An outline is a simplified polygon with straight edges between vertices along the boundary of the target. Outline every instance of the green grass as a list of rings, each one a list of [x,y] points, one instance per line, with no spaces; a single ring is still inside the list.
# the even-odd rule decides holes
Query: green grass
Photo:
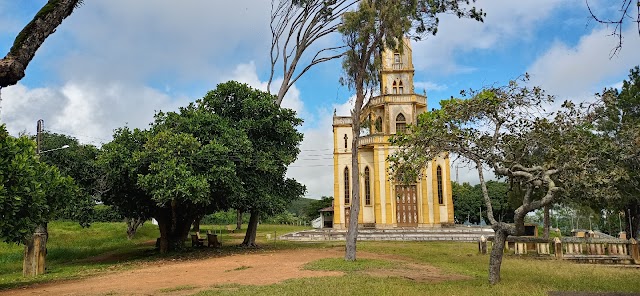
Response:
[[[244,266],[240,266],[240,267],[228,270],[225,270],[225,272],[238,271],[245,270],[251,268],[251,266],[247,266],[243,265]]]
[[[361,259],[354,262],[348,262],[341,258],[326,258],[311,262],[305,265],[304,268],[310,270],[342,271],[345,272],[354,272],[367,270],[374,269],[385,269],[395,267],[398,263],[385,260],[375,259]]]
[[[170,288],[166,288],[158,290],[159,292],[164,293],[168,293],[172,292],[181,291],[192,290],[197,288],[196,286],[188,285],[182,285],[178,286]]]

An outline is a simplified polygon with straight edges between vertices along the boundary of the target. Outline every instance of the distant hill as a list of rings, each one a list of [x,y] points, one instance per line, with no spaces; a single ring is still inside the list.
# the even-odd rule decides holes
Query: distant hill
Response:
[[[299,217],[301,217],[305,215],[305,210],[309,207],[312,202],[317,201],[317,199],[305,198],[302,198],[295,200],[288,206],[287,211],[291,212]]]

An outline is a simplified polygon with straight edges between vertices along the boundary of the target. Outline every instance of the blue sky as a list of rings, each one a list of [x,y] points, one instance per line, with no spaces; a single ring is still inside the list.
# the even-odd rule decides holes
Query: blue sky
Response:
[[[172,0],[112,0],[108,1],[86,0],[84,4],[59,27],[56,33],[49,37],[28,68],[27,75],[19,84],[2,90],[0,120],[13,133],[34,133],[36,120],[43,118],[47,130],[71,135],[86,143],[100,144],[109,141],[113,129],[126,125],[145,128],[156,110],[171,111],[200,97],[218,83],[233,79],[264,89],[269,71],[269,0],[219,1],[195,0],[178,3]],[[585,2],[581,0],[478,0],[476,6],[483,8],[487,14],[484,24],[442,15],[438,35],[413,44],[416,92],[427,91],[429,107],[438,108],[439,100],[459,95],[459,90],[503,83],[526,72],[531,73],[531,83],[540,86],[559,98],[580,101],[593,99],[593,94],[607,87],[619,85],[633,66],[640,64],[640,39],[636,28],[631,25],[624,26],[624,43],[619,55],[609,58],[618,39],[610,35],[613,29],[599,24],[590,19]],[[348,115],[352,93],[337,82],[341,74],[340,61],[333,61],[314,68],[298,82],[285,99],[284,106],[295,109],[305,121],[301,130],[306,134],[299,160],[291,166],[289,174],[308,186],[308,197],[317,198],[323,195],[332,195],[331,118],[334,108],[342,115]],[[43,0],[0,0],[0,52],[7,53],[18,32],[47,1]],[[619,1],[598,0],[589,2],[597,13],[604,17],[615,15]],[[322,41],[322,45],[336,45],[341,41],[338,35]],[[473,175],[461,171],[460,181],[474,181]]]

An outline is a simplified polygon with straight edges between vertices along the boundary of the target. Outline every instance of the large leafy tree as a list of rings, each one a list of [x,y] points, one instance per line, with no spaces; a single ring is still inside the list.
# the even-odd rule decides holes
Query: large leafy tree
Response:
[[[211,208],[217,208],[219,194],[210,188],[224,188],[224,180],[232,179],[234,175],[232,164],[228,159],[228,148],[218,142],[203,145],[191,134],[182,132],[167,124],[167,116],[176,115],[159,113],[156,117],[156,122],[152,128],[146,131],[135,129],[122,128],[116,131],[113,141],[104,145],[103,150],[99,157],[99,162],[105,172],[108,188],[102,199],[107,204],[115,206],[126,216],[143,220],[152,217],[158,221],[160,232],[160,249],[162,253],[181,248],[191,226],[197,215]]]
[[[599,101],[593,111],[592,115],[595,122],[595,128],[608,144],[608,149],[603,151],[603,155],[598,163],[604,171],[608,172],[607,178],[599,181],[596,185],[601,185],[592,189],[597,189],[595,193],[602,198],[592,200],[591,204],[596,208],[612,208],[624,213],[627,233],[636,238],[640,225],[640,68],[637,66],[630,70],[629,79],[624,81],[621,90],[607,89],[599,96]]]
[[[78,140],[72,137],[61,134],[46,132],[41,133],[41,150],[45,152],[40,154],[40,160],[49,165],[57,167],[62,175],[71,177],[79,188],[78,195],[78,200],[83,200],[82,204],[77,203],[73,204],[69,204],[69,207],[63,211],[63,218],[75,220],[87,221],[91,220],[94,205],[96,200],[99,200],[101,192],[105,189],[101,186],[101,182],[102,177],[96,164],[96,159],[98,154],[98,150],[95,146],[87,144],[80,144]],[[67,150],[59,148],[68,146]]]
[[[158,222],[161,236],[160,247],[161,252],[168,250],[180,248],[196,216],[200,209],[212,205],[209,188],[210,184],[209,173],[204,166],[207,162],[202,162],[202,158],[206,151],[192,134],[176,132],[170,129],[163,129],[149,137],[144,145],[144,149],[134,154],[134,159],[138,164],[147,168],[146,172],[138,175],[137,185],[144,190],[155,204],[153,215]]]
[[[500,281],[500,269],[505,239],[510,235],[522,235],[524,231],[524,220],[527,213],[551,204],[577,183],[588,183],[598,176],[593,160],[601,149],[595,135],[590,130],[590,124],[584,121],[577,109],[571,102],[565,102],[562,109],[551,115],[543,113],[542,107],[553,100],[539,88],[522,87],[515,81],[504,87],[490,87],[477,92],[471,92],[469,99],[452,99],[441,102],[442,109],[420,115],[417,125],[411,128],[411,132],[394,138],[393,143],[402,147],[392,158],[394,166],[393,175],[401,181],[410,182],[418,176],[422,167],[440,153],[449,152],[455,154],[477,168],[488,220],[495,232],[494,243],[490,258],[489,281],[494,284]],[[493,209],[494,205],[488,190],[483,171],[488,168],[493,170],[497,176],[502,176],[519,189],[520,204],[514,211],[515,226],[496,219]]]
[[[122,216],[126,217],[127,225],[127,233],[130,238],[135,234],[138,226],[151,217],[155,204],[148,193],[138,185],[139,175],[147,172],[148,168],[142,165],[134,158],[134,154],[142,152],[149,132],[138,129],[130,129],[126,127],[117,129],[114,133],[112,141],[102,146],[96,162],[101,175],[99,188],[101,192],[100,199],[105,204],[113,206]]]
[[[35,253],[36,245],[39,247],[43,261],[46,248],[47,237],[46,224],[51,220],[59,216],[62,211],[81,208],[72,206],[78,204],[84,204],[82,199],[79,199],[79,190],[71,178],[62,176],[57,168],[41,162],[35,152],[35,142],[25,137],[16,138],[9,135],[4,126],[0,125],[0,240],[7,242],[25,244],[25,254],[24,275],[36,275],[44,272],[44,261],[34,262],[30,260],[39,260],[31,255]]]
[[[302,122],[292,110],[279,107],[274,101],[275,96],[233,81],[221,84],[202,99],[182,110],[183,117],[195,116],[199,114],[203,117],[216,118],[226,125],[227,146],[231,152],[226,159],[233,163],[236,180],[229,182],[229,188],[224,201],[227,205],[245,212],[250,212],[251,216],[243,244],[247,246],[255,246],[255,237],[260,214],[276,214],[285,210],[290,200],[303,195],[305,188],[294,180],[285,178],[286,167],[295,160],[300,150],[298,146],[303,136],[296,129]],[[214,141],[219,133],[214,126],[190,130],[201,141]]]
[[[388,48],[403,51],[402,39],[411,32],[417,40],[423,34],[436,34],[439,22],[437,15],[441,13],[452,13],[460,17],[468,17],[482,21],[483,11],[477,11],[475,7],[468,9],[460,4],[469,4],[469,0],[439,0],[435,1],[417,0],[362,0],[355,11],[344,12],[342,19],[342,24],[337,28],[343,36],[346,49],[343,61],[344,77],[340,80],[355,92],[355,106],[351,113],[353,134],[352,141],[352,194],[350,218],[346,240],[345,260],[352,261],[356,260],[356,244],[358,232],[357,225],[360,206],[359,185],[358,144],[361,126],[361,113],[365,97],[372,94],[377,83],[381,63],[380,58],[380,51]]]
[[[254,245],[257,222],[260,213],[273,213],[284,210],[290,199],[297,197],[304,192],[304,187],[294,181],[285,178],[286,165],[294,161],[299,151],[297,147],[303,136],[294,129],[301,122],[290,109],[282,109],[275,104],[273,96],[236,82],[221,84],[203,98],[176,112],[158,113],[150,130],[146,131],[123,129],[117,131],[113,142],[106,144],[100,157],[100,162],[107,172],[110,188],[104,199],[108,203],[135,214],[153,217],[158,221],[161,232],[160,248],[162,253],[180,247],[192,223],[200,216],[230,207],[245,209],[253,214],[244,244]]]

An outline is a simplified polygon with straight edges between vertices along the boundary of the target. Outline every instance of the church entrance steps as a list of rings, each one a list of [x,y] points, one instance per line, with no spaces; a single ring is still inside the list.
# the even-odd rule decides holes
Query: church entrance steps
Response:
[[[472,228],[461,226],[447,228],[405,228],[383,229],[360,229],[358,235],[358,240],[385,241],[452,241],[475,242],[482,236],[488,237],[493,236],[493,230],[489,228]],[[346,230],[323,229],[316,229],[314,230],[308,230],[290,233],[280,236],[281,240],[302,241],[336,241],[345,240],[346,234]]]

